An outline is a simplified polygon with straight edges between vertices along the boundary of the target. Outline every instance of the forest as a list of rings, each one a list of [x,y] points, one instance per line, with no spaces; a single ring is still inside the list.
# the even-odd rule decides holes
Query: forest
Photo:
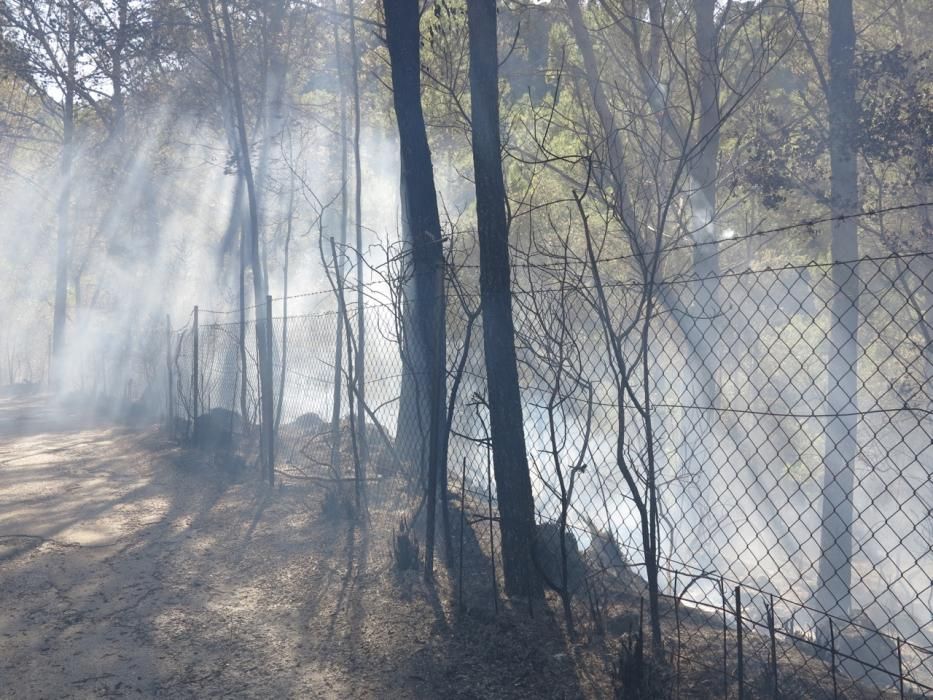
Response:
[[[933,6],[917,0],[0,0],[0,597],[0,696],[606,698],[917,698],[933,696]]]

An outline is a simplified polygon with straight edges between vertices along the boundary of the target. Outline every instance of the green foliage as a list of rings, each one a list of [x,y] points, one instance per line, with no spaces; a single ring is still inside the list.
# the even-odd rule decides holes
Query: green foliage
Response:
[[[898,45],[888,49],[859,52],[857,60],[857,73],[861,92],[859,122],[859,149],[866,160],[903,164],[905,183],[933,183],[933,77],[930,51],[914,54]]]

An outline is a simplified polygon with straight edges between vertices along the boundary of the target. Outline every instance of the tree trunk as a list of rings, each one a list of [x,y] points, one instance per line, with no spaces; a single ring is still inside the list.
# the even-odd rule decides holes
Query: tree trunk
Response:
[[[494,0],[475,0],[468,3],[472,138],[480,260],[480,287],[493,461],[497,488],[505,586],[508,595],[541,597],[541,584],[533,569],[531,555],[534,533],[534,504],[524,438],[524,429],[516,359],[510,288],[511,279],[506,211],[506,193],[502,174],[499,111],[496,6]]]
[[[67,315],[68,269],[71,232],[70,210],[73,161],[74,117],[74,104],[76,72],[76,39],[77,25],[73,6],[69,6],[68,50],[66,57],[63,114],[63,134],[60,166],[61,188],[58,203],[58,220],[56,266],[56,281],[53,314],[51,382],[56,388],[61,388],[62,373],[64,368],[65,328]]]
[[[344,75],[339,29],[335,22],[334,29],[334,38],[340,110],[340,205],[339,240],[341,251],[345,249],[348,224],[348,207],[347,186],[348,164],[347,131],[346,125],[347,115]],[[341,464],[340,441],[340,418],[342,407],[344,313],[338,313],[336,319],[334,382],[331,416],[331,450],[330,463],[333,474],[339,477]],[[340,259],[341,269],[334,270],[339,279],[344,279],[345,272],[342,268],[344,255]],[[349,392],[348,401],[353,401],[353,392]],[[333,9],[336,15],[337,5],[336,0],[333,4]]]
[[[365,429],[365,413],[362,408],[365,404],[365,343],[364,274],[363,241],[362,232],[362,182],[360,138],[361,134],[361,114],[359,79],[360,68],[356,37],[355,6],[354,0],[349,0],[348,11],[350,16],[349,31],[350,47],[352,60],[351,71],[353,113],[353,147],[355,184],[354,188],[355,206],[355,229],[357,300],[357,337],[355,362],[356,378],[356,399],[360,407],[357,413],[357,423],[356,427],[360,458],[364,471],[368,453],[368,448]]]
[[[821,554],[816,602],[824,612],[847,617],[850,610],[854,469],[854,463],[857,453],[858,365],[858,306],[859,284],[856,262],[838,265],[838,261],[854,261],[858,255],[857,226],[855,218],[837,218],[859,212],[856,148],[857,116],[855,62],[855,32],[851,0],[829,0],[828,107],[831,169],[832,261],[832,280],[836,290],[830,308],[830,334],[827,396],[829,417],[825,436],[823,506],[820,540]]]
[[[400,169],[401,211],[401,223],[403,247],[402,278],[402,301],[400,326],[403,373],[400,390],[399,410],[396,434],[396,449],[400,457],[408,463],[415,466],[414,472],[421,480],[427,477],[427,439],[429,427],[430,401],[427,377],[430,365],[430,357],[420,337],[416,300],[417,295],[413,269],[413,234],[411,230],[406,179],[407,168],[403,162]]]
[[[694,398],[708,406],[716,405],[719,393],[714,364],[717,358],[716,341],[723,331],[718,325],[720,312],[717,289],[719,280],[715,278],[720,272],[716,225],[717,199],[720,115],[718,88],[719,66],[714,12],[716,5],[715,0],[694,0],[696,23],[696,44],[698,57],[697,88],[700,109],[695,161],[689,169],[692,178],[690,202],[692,217],[693,239],[697,245],[693,250],[693,271],[697,278],[695,289],[696,299],[695,323],[700,326],[698,351],[703,359],[702,367],[708,371],[708,376],[700,377],[699,388],[703,395]]]
[[[245,430],[250,430],[252,419],[248,404],[248,355],[246,345],[246,273],[250,263],[251,242],[243,198],[245,179],[243,172],[237,171],[228,233],[222,245],[222,249],[232,245],[233,237],[239,232],[239,255],[237,280],[239,309],[239,332],[238,345],[240,361],[240,376],[239,387],[240,410]],[[227,79],[228,63],[224,54],[223,37],[218,28],[215,34],[216,16],[212,4],[207,0],[198,0],[199,24],[208,48],[213,72],[216,77],[219,105],[228,146],[233,154],[238,154],[240,147],[236,117]]]
[[[412,336],[406,338],[406,352],[426,362],[405,368],[421,386],[421,396],[409,394],[409,400],[427,410],[427,423],[436,429],[428,431],[427,445],[421,440],[422,474],[436,473],[443,451],[443,440],[438,427],[444,423],[446,397],[445,378],[446,356],[446,338],[443,290],[443,250],[432,163],[421,102],[419,0],[387,0],[383,3],[386,22],[386,36],[391,62],[394,107],[399,131],[402,193],[403,230],[408,236],[412,276],[406,301],[406,325]],[[433,543],[433,503],[436,496],[432,489],[428,494],[428,546]],[[430,552],[426,552],[426,574],[430,566]],[[418,377],[417,373],[423,366],[427,376]],[[400,420],[409,407],[401,405]]]
[[[257,357],[259,362],[261,451],[263,467],[270,484],[274,482],[273,428],[274,421],[273,378],[271,355],[272,341],[272,324],[266,313],[266,281],[262,271],[259,252],[259,218],[257,194],[251,164],[245,120],[230,13],[226,0],[221,1],[222,18],[227,45],[236,133],[238,138],[237,165],[245,183],[248,209],[245,225],[249,225],[250,257],[256,315]]]
[[[112,133],[116,142],[121,145],[125,135],[126,123],[123,66],[124,52],[126,48],[128,29],[128,8],[129,0],[117,0],[117,19],[113,50],[112,51],[111,79],[112,89],[111,103],[113,110],[113,116]]]
[[[257,211],[257,246],[265,288],[264,295],[268,293],[268,246],[264,235],[266,218],[266,194],[273,143],[280,138],[285,122],[285,90],[287,62],[282,50],[285,3],[280,0],[264,4],[264,14],[268,12],[268,23],[265,27],[265,45],[260,78],[262,82],[261,125],[261,139],[255,178],[255,196]],[[270,362],[272,362],[276,348],[273,334],[270,332],[269,342]],[[240,88],[235,85],[232,90],[235,94]]]
[[[634,249],[640,249],[641,245],[637,221],[624,176],[624,163],[621,134],[616,126],[613,111],[600,81],[600,72],[590,34],[584,23],[580,6],[580,0],[565,0],[572,31],[583,59],[587,83],[605,143],[605,173],[596,173],[602,189],[612,191],[612,203],[619,222],[623,228],[623,232]]]

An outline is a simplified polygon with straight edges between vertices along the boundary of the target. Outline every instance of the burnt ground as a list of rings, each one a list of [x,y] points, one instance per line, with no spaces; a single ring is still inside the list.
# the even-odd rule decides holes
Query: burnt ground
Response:
[[[602,600],[599,635],[585,596],[573,603],[579,633],[571,640],[566,632],[558,599],[549,594],[548,608],[529,618],[526,606],[494,596],[484,504],[468,504],[464,540],[463,611],[456,565],[448,573],[439,541],[435,583],[427,586],[416,571],[397,572],[390,543],[402,512],[391,478],[371,489],[367,526],[325,508],[322,481],[287,477],[273,490],[259,484],[255,471],[233,459],[183,447],[152,427],[131,429],[88,419],[81,403],[51,411],[34,398],[0,400],[0,698],[122,697],[481,698],[611,698],[614,666],[628,633],[637,626],[644,588],[635,574],[616,577],[617,591]],[[670,658],[655,676],[653,697],[703,698],[736,697],[733,631],[725,644],[720,616],[680,607],[680,618],[667,600],[664,614]],[[835,695],[826,660],[786,644],[780,648],[782,697],[825,698]],[[746,697],[772,697],[763,639],[748,645]],[[859,699],[895,695],[893,689],[847,684],[840,696]],[[451,530],[459,540],[460,510],[453,502]]]
[[[590,653],[568,644],[551,614],[532,619],[503,605],[499,616],[458,614],[443,565],[438,566],[438,585],[428,587],[415,572],[397,573],[388,555],[391,533],[373,524],[365,528],[321,515],[322,488],[312,483],[289,483],[271,490],[257,484],[252,472],[233,473],[214,457],[178,446],[154,429],[132,430],[43,414],[33,406],[8,402],[0,408],[0,682],[0,696],[20,698],[99,697],[386,697],[604,697],[608,691],[606,669],[574,663],[574,655]]]

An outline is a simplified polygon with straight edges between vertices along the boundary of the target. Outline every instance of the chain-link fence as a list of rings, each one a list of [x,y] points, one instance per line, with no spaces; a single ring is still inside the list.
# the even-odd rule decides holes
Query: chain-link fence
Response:
[[[653,532],[665,636],[680,682],[704,677],[707,690],[742,684],[784,696],[825,694],[829,697],[933,692],[933,441],[933,256],[918,253],[831,264],[818,263],[637,284],[545,266],[517,274],[513,298],[525,434],[541,535],[561,533],[588,573],[574,591],[595,620],[611,614],[612,592],[593,583],[595,570],[617,578],[623,568],[628,594],[637,593],[646,569],[645,532]],[[396,308],[389,303],[335,312],[277,317],[273,321],[277,473],[284,478],[315,481],[352,503],[359,488],[389,530],[423,495],[423,477],[397,443],[412,419],[423,436],[428,422],[405,409],[406,395],[428,391],[406,360]],[[196,367],[191,323],[174,336],[170,350],[176,435],[200,433],[247,456],[256,454],[252,425],[258,420],[255,324],[201,314]],[[448,391],[451,402],[446,468],[454,518],[473,527],[494,567],[497,542],[479,296],[451,284],[446,298]],[[358,353],[357,314],[366,314],[365,353]],[[465,572],[487,582],[485,571]]]

